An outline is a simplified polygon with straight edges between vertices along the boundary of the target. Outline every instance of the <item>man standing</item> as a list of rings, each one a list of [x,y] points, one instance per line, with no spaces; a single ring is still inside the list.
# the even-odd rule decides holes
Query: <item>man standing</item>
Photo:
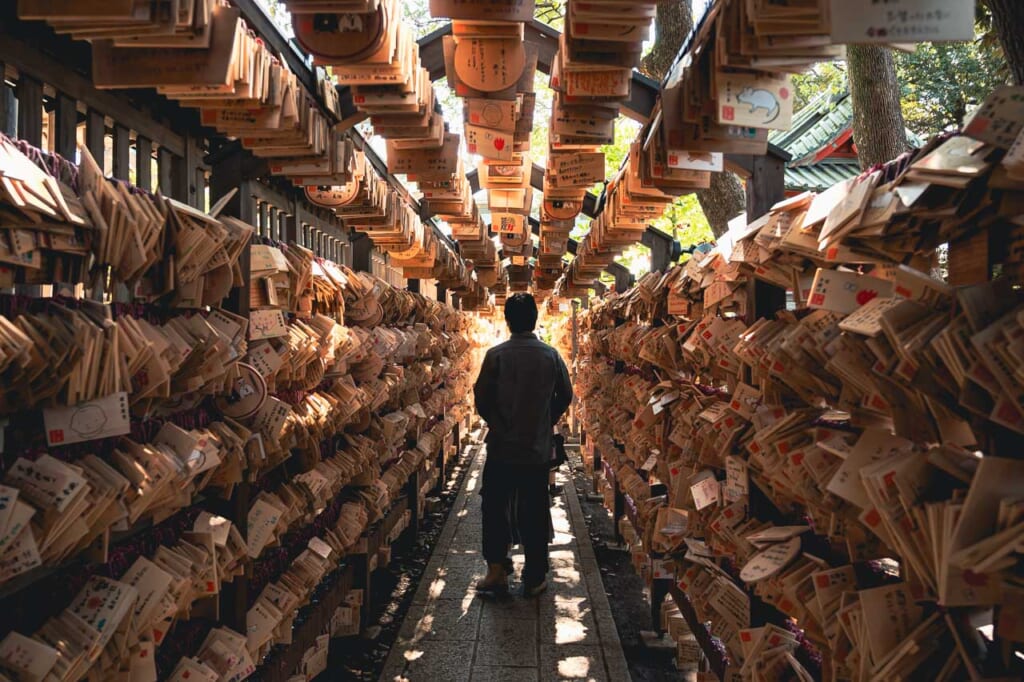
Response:
[[[509,340],[490,349],[485,356],[474,390],[477,411],[488,424],[487,455],[482,482],[483,554],[488,564],[487,576],[476,586],[479,591],[498,592],[507,591],[514,520],[526,557],[522,579],[524,596],[535,596],[545,591],[551,525],[548,474],[553,455],[553,428],[572,402],[572,386],[566,366],[556,350],[539,340],[533,333],[539,312],[531,294],[517,293],[508,298],[505,305],[505,318],[511,333]]]

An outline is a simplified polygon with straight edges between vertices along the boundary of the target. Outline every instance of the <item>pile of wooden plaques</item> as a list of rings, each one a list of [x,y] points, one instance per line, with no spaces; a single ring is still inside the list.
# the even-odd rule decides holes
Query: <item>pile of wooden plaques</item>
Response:
[[[26,274],[19,281],[24,292],[39,288],[39,294],[52,293],[52,285],[46,284],[56,281],[83,282],[88,280],[89,268],[87,261],[94,227],[85,206],[69,186],[34,164],[9,138],[4,136],[0,138],[0,203],[3,207],[4,230],[0,235],[0,287],[13,289],[18,271]],[[57,272],[65,276],[58,279]]]
[[[606,187],[603,213],[596,219],[589,235],[581,242],[576,261],[568,270],[560,291],[570,294],[584,290],[625,246],[637,241],[650,220],[661,215],[665,205],[679,195],[706,188],[712,172],[723,171],[723,153],[765,154],[769,129],[788,129],[792,116],[793,87],[788,73],[799,73],[816,62],[843,56],[843,47],[831,44],[829,1],[805,3],[713,2],[668,77],[650,120],[640,132],[626,164]],[[617,111],[615,103],[628,95],[629,71],[639,57],[639,45],[655,8],[642,3],[626,9],[594,3],[568,3],[567,29],[552,76],[552,87],[559,91],[552,114],[552,150],[548,169],[555,191],[559,191],[559,149],[575,149],[611,132],[609,124]],[[628,41],[620,43],[623,25],[629,26]],[[572,116],[573,106],[586,102],[583,112]],[[608,109],[612,116],[602,116],[602,101]]]
[[[530,280],[526,261],[534,255],[528,219],[534,200],[530,180],[531,162],[529,152],[535,100],[534,79],[537,63],[537,47],[524,42],[524,23],[533,19],[534,2],[453,2],[449,0],[430,0],[431,16],[452,18],[452,35],[444,37],[443,47],[447,79],[455,94],[464,99],[465,134],[467,151],[482,157],[477,169],[481,188],[487,190],[492,230],[500,236],[504,256],[510,260],[509,275],[525,285]],[[494,289],[505,290],[500,281],[505,277],[487,246],[470,246],[478,281]],[[454,233],[472,242],[490,241],[486,226],[478,225],[476,217],[453,227]]]
[[[340,3],[287,1],[297,41],[313,56],[316,63],[331,67],[338,84],[351,86],[353,101],[359,111],[370,117],[375,133],[390,140],[396,140],[402,149],[435,149],[443,146],[445,131],[444,120],[435,101],[435,95],[429,74],[420,64],[419,50],[410,30],[400,19],[401,11],[396,0],[369,0],[347,4],[346,12],[336,12],[326,6]]]
[[[245,543],[237,529],[226,519],[205,514],[197,518],[192,529],[183,533],[180,541],[172,546],[161,546],[151,558],[139,557],[118,580],[93,575],[64,611],[51,618],[30,637],[13,631],[0,644],[0,662],[17,679],[77,680],[93,676],[110,679],[129,674],[140,679],[159,679],[155,649],[177,619],[188,619],[193,608],[200,612],[216,601],[223,584],[242,574]],[[183,658],[169,679],[236,679],[244,679],[256,670],[246,646],[246,637],[226,627],[212,629],[194,657]]]
[[[590,231],[581,241],[577,250],[577,256],[568,269],[561,290],[568,294],[587,288],[599,275],[626,247],[639,241],[651,222],[661,216],[666,208],[677,196],[709,187],[711,171],[721,170],[722,154],[689,154],[686,161],[678,162],[692,167],[685,169],[658,165],[654,158],[660,148],[655,140],[648,138],[650,145],[645,151],[643,142],[638,140],[632,144],[625,165],[606,185],[604,210],[593,220]]]
[[[370,276],[315,257],[311,252],[296,246],[251,246],[251,276],[250,349],[243,362],[258,375],[257,383],[267,388],[261,404],[244,406],[261,429],[267,469],[288,457],[295,447],[316,450],[316,444],[382,408],[390,395],[418,395],[425,386],[433,386],[432,398],[422,407],[418,400],[401,405],[420,415],[402,423],[412,429],[422,425],[425,414],[442,414],[462,399],[436,387],[445,374],[444,366],[419,370],[412,366],[392,379],[377,377],[391,365],[406,365],[435,354],[454,359],[466,350],[458,339],[445,344],[439,332],[454,321],[443,304],[392,287]],[[298,403],[274,396],[275,392],[285,397],[295,393]],[[413,321],[416,327],[389,329]],[[368,385],[360,390],[352,379]],[[232,404],[224,409],[244,409]],[[286,317],[289,312],[295,316],[289,323]]]
[[[362,152],[356,151],[351,178],[346,184],[335,186],[306,186],[305,192],[308,199],[314,204],[331,210],[344,221],[345,225],[368,235],[377,247],[390,254],[392,265],[403,268],[406,278],[443,278],[455,289],[468,289],[472,286],[461,258],[453,252],[448,244],[438,238],[431,225],[423,223],[403,195],[396,191],[386,178],[380,176]],[[457,149],[457,136],[454,142]]]
[[[133,14],[130,5],[126,24],[114,9],[100,13],[73,7],[68,3],[37,3],[26,0],[18,6],[23,18],[44,19],[59,29],[75,28],[73,35],[93,40],[93,79],[98,88],[154,88],[161,94],[200,111],[201,122],[240,142],[255,155],[267,159],[269,172],[305,187],[312,202],[331,208],[352,203],[366,190],[369,209],[355,228],[373,228],[374,243],[390,253],[396,266],[413,270],[440,270],[453,289],[474,289],[460,257],[436,242],[436,235],[381,178],[377,178],[351,140],[333,123],[341,117],[334,82],[320,78],[317,93],[307,93],[296,76],[245,26],[238,9],[211,2],[181,3],[175,34],[143,39],[133,31],[140,16],[153,12],[154,31],[162,25],[155,15],[171,9],[156,4]],[[323,13],[323,3],[304,2],[289,3],[298,40],[324,64],[335,65],[334,75],[340,83],[353,85],[355,103],[372,118],[376,131],[389,140],[389,163],[421,184],[439,214],[461,220],[475,211],[458,152],[460,138],[446,133],[427,72],[419,66],[418,50],[408,30],[398,20],[395,2],[370,2],[344,14]],[[188,25],[201,33],[201,39],[186,39]],[[494,262],[483,254],[483,267]],[[365,188],[379,185],[372,194]]]
[[[45,297],[61,294],[81,298],[87,295],[101,299],[106,288],[120,282],[132,288],[135,298],[151,301],[171,295],[174,308],[216,306],[243,277],[238,261],[254,230],[240,221],[206,214],[169,199],[140,192],[123,183],[106,179],[85,146],[80,148],[81,166],[77,173],[78,193],[31,161],[7,138],[0,139],[0,178],[4,182],[3,209],[6,220],[0,238],[1,284],[22,294]],[[177,258],[167,257],[173,250]]]
[[[544,186],[545,205],[541,223],[540,280],[547,289],[555,284],[569,231],[573,228],[587,190],[605,180],[605,160],[599,146],[614,143],[614,125],[621,103],[629,98],[633,69],[639,65],[643,41],[647,40],[655,11],[655,3],[645,2],[629,4],[577,2],[573,0],[566,5],[565,27],[551,71],[550,83],[554,96],[549,127],[549,148]],[[616,255],[601,242],[594,244],[583,243],[576,253],[580,271],[570,273],[567,285],[589,285]]]
[[[0,372],[5,390],[0,415],[19,426],[7,430],[0,493],[0,585],[51,586],[43,602],[11,587],[4,601],[19,629],[0,639],[0,670],[16,679],[244,679],[272,661],[274,645],[291,643],[298,610],[312,608],[317,588],[333,585],[344,559],[365,550],[365,529],[395,509],[406,483],[428,469],[457,422],[466,415],[482,322],[439,303],[322,259],[296,244],[252,243],[253,227],[231,218],[219,218],[105,178],[84,148],[76,193],[45,171],[53,166],[4,139],[0,161],[4,245],[22,258],[5,260],[16,296],[5,292],[0,320]],[[225,585],[242,575],[253,593],[242,634],[220,626],[179,652],[200,618],[217,618]],[[205,507],[213,497],[248,501],[238,519],[214,515]],[[82,239],[76,267],[63,269],[63,240]],[[221,301],[237,286],[249,316],[235,314]],[[327,644],[321,642],[302,666],[318,670]],[[109,287],[121,287],[124,304],[100,303]],[[386,219],[405,207],[389,204],[380,217]],[[373,183],[357,194],[376,197]]]
[[[113,15],[113,10],[89,14],[67,2],[41,3],[24,0],[18,4],[21,19],[44,19],[57,28],[72,30],[72,35],[92,40],[92,77],[96,88],[152,88],[185,106],[199,109],[201,122],[240,142],[255,155],[270,160],[274,174],[288,176],[296,185],[347,181],[352,155],[350,146],[332,124],[340,115],[334,84],[320,78],[317,93],[308,93],[295,75],[245,26],[238,9],[207,0],[179,3],[153,3],[143,8],[136,3],[124,3],[127,22]],[[175,30],[170,34],[148,33],[135,26],[138,16],[158,27],[165,16]],[[314,94],[326,106],[330,119],[313,99]]]
[[[349,3],[346,11],[338,14],[321,2],[288,2],[297,39],[314,57],[317,63],[331,66],[339,84],[351,86],[354,104],[364,114],[369,115],[376,134],[387,139],[388,172],[407,176],[410,182],[416,182],[431,213],[452,221],[473,221],[475,206],[460,155],[460,136],[448,133],[427,71],[420,65],[419,50],[409,28],[399,20],[400,11],[395,0]],[[371,235],[375,245],[390,253],[392,264],[404,269],[406,278],[433,277],[446,280],[448,287],[468,294],[473,287],[468,271],[457,256],[437,242],[436,235],[392,192],[381,192],[370,197],[374,209],[359,217],[347,211],[344,216],[356,219],[348,224]],[[368,183],[373,172],[359,167],[354,175]],[[351,181],[348,190],[334,187],[332,193],[360,192]],[[387,183],[379,177],[374,181],[384,189]]]
[[[100,5],[90,5],[72,0],[18,0],[18,14],[22,20],[46,20],[57,34],[66,34],[77,40],[108,41],[119,47],[148,47],[209,48],[213,40],[215,21],[214,16],[216,3],[210,0],[185,0],[178,2],[158,2],[145,5],[122,0]]]
[[[1020,676],[1024,607],[1020,567],[1024,526],[1019,492],[1024,473],[1018,454],[1024,432],[1014,340],[1021,332],[1020,279],[990,279],[988,256],[980,270],[966,245],[998,235],[1019,236],[1024,183],[1012,177],[1012,147],[1024,134],[1019,87],[996,91],[960,134],[943,137],[914,154],[823,193],[789,198],[752,223],[741,218],[710,253],[696,252],[688,264],[646,277],[627,293],[594,306],[582,322],[586,333],[578,391],[584,403],[584,422],[615,483],[636,501],[643,547],[671,558],[687,629],[706,642],[705,623],[725,647],[725,660],[709,645],[696,657],[689,639],[685,663],[709,666],[732,679],[1012,679]],[[796,308],[755,320],[754,283],[791,290]],[[950,285],[935,275],[937,248],[948,241]],[[664,483],[667,494],[651,498],[649,485]]]
[[[831,45],[828,33],[828,2],[813,3],[802,9],[760,7],[752,13],[747,2],[717,2],[712,5],[691,40],[688,50],[670,71],[654,116],[654,131],[662,150],[654,159],[664,167],[674,167],[669,158],[678,159],[686,170],[686,152],[718,152],[760,155],[766,153],[768,129],[788,129],[793,115],[793,88],[790,74],[802,72],[817,62],[844,56],[844,48]]]

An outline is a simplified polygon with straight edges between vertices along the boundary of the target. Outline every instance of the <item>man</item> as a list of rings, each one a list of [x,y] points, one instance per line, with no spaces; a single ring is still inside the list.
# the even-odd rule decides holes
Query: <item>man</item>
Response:
[[[535,596],[545,591],[551,525],[548,474],[553,455],[553,428],[572,402],[572,387],[566,366],[556,350],[539,340],[533,333],[537,319],[537,304],[530,294],[518,293],[508,298],[505,305],[505,318],[512,337],[487,351],[474,391],[477,410],[488,425],[487,454],[482,483],[483,555],[488,564],[487,576],[476,587],[483,592],[507,592],[511,562],[508,555],[513,537],[513,518],[526,556],[522,579],[524,596]]]

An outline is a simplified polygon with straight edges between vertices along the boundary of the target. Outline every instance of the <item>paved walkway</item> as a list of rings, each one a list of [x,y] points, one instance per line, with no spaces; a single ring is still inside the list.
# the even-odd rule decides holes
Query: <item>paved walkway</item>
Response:
[[[559,680],[626,681],[630,678],[572,479],[563,473],[558,474],[564,490],[552,510],[555,532],[550,554],[552,567],[547,593],[530,601],[520,596],[518,578],[509,599],[498,601],[477,597],[473,586],[487,571],[481,555],[481,518],[479,488],[484,455],[483,445],[471,444],[472,460],[470,469],[381,676],[381,682],[521,682]],[[521,573],[523,557],[520,549],[514,557],[517,577]]]

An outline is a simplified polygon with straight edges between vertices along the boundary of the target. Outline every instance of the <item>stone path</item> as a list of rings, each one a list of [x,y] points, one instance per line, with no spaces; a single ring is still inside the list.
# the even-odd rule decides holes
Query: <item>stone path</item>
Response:
[[[555,537],[550,550],[552,568],[547,593],[528,601],[519,595],[520,583],[515,580],[511,597],[499,601],[477,597],[473,586],[487,572],[480,551],[481,522],[479,487],[484,456],[483,445],[470,444],[473,455],[469,471],[382,674],[380,682],[521,682],[559,680],[626,681],[630,678],[572,479],[560,471],[559,482],[565,487],[552,509]],[[517,577],[521,573],[523,557],[520,549],[514,556]]]

